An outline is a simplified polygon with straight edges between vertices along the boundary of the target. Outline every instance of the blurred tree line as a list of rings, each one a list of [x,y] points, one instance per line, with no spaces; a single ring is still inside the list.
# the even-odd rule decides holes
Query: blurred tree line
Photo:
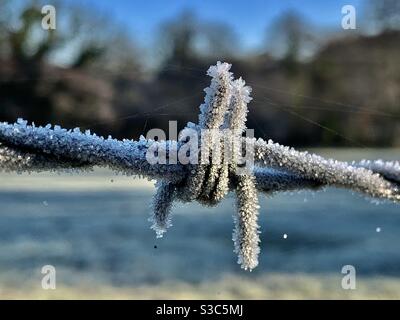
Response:
[[[248,125],[256,130],[256,135],[297,146],[400,146],[400,2],[393,0],[369,1],[365,9],[365,22],[374,29],[367,35],[354,31],[341,33],[347,36],[338,36],[311,25],[296,12],[286,12],[270,26],[264,50],[251,54],[241,54],[240,43],[232,28],[222,23],[199,20],[191,11],[185,11],[174,19],[163,24],[152,48],[156,61],[149,68],[145,62],[146,52],[134,44],[131,36],[108,17],[83,7],[66,6],[62,1],[55,4],[58,13],[57,30],[42,30],[41,25],[41,1],[33,1],[17,7],[9,1],[5,0],[0,4],[0,121],[14,121],[19,116],[41,125],[49,123],[58,124],[69,128],[78,126],[106,135],[135,138],[153,127],[168,129],[168,120],[177,120],[180,128],[190,121],[197,121],[198,107],[203,101],[203,89],[210,82],[205,73],[209,65],[219,60],[232,62],[235,74],[240,75],[254,88]],[[62,65],[54,61],[65,61]]]

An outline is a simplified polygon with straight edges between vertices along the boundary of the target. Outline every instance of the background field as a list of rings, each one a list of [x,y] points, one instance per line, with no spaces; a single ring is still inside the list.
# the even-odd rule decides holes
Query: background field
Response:
[[[236,263],[231,236],[234,199],[230,197],[216,208],[204,208],[196,204],[185,205],[177,204],[174,209],[173,226],[162,240],[157,240],[147,221],[153,186],[151,182],[115,175],[111,172],[98,170],[83,176],[44,174],[24,175],[0,174],[0,298],[164,298],[169,299],[178,298],[338,298],[342,299],[371,298],[400,298],[400,253],[398,246],[400,239],[400,219],[398,206],[390,203],[375,204],[359,196],[341,190],[331,189],[313,194],[309,192],[277,195],[271,198],[262,196],[260,217],[262,248],[259,267],[250,273],[242,271]],[[379,158],[390,159],[399,158],[400,150],[348,150],[327,149],[316,151],[324,155],[344,159]],[[357,271],[357,290],[347,292],[341,288],[341,267],[348,264],[354,265]],[[41,287],[41,267],[48,264],[55,266],[57,273],[57,289],[45,291]]]

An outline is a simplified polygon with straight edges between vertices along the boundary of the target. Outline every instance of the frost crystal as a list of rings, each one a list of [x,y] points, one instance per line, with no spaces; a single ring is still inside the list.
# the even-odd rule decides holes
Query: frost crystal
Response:
[[[246,270],[253,270],[258,264],[258,256],[260,251],[259,246],[260,239],[259,238],[258,232],[259,227],[257,223],[258,217],[258,209],[259,209],[257,192],[255,185],[254,177],[251,175],[242,175],[237,177],[237,211],[234,215],[235,228],[233,234],[233,239],[235,247],[235,252],[238,256],[238,263]]]
[[[157,237],[162,237],[166,230],[171,224],[170,211],[174,200],[189,201],[195,200],[206,205],[214,205],[220,202],[231,189],[236,193],[237,210],[233,215],[235,227],[233,232],[234,250],[238,256],[238,262],[245,270],[253,270],[258,264],[259,247],[258,204],[257,190],[269,194],[276,192],[303,189],[316,189],[326,186],[335,186],[357,191],[378,199],[387,199],[400,203],[400,162],[366,161],[349,163],[328,159],[280,145],[271,141],[241,137],[246,127],[247,105],[251,100],[251,90],[241,78],[234,80],[230,64],[218,62],[215,66],[211,66],[207,73],[211,78],[211,86],[205,89],[206,94],[204,102],[200,107],[199,125],[188,123],[187,129],[196,130],[201,137],[200,164],[171,164],[149,163],[146,154],[155,146],[168,159],[173,158],[172,153],[184,145],[181,141],[168,141],[164,144],[141,137],[138,141],[114,139],[110,136],[106,139],[88,131],[82,132],[78,129],[68,130],[55,126],[38,127],[19,118],[15,124],[0,123],[0,170],[9,172],[60,171],[78,171],[89,170],[96,166],[107,167],[124,174],[158,179],[157,191],[153,199],[151,221]],[[238,169],[237,154],[248,147],[254,148],[255,166],[243,171]],[[225,154],[227,146],[222,144],[220,149],[215,150],[214,142],[220,143],[223,137],[233,142],[233,158],[227,158]],[[213,153],[219,155],[220,161],[216,162],[211,161]]]

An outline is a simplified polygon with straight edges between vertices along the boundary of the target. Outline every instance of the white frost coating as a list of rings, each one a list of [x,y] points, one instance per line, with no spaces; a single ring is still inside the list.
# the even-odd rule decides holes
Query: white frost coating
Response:
[[[256,162],[259,165],[285,170],[300,177],[317,181],[324,185],[349,188],[366,194],[373,197],[400,201],[400,191],[397,185],[392,183],[379,174],[381,172],[375,172],[365,168],[353,166],[346,162],[342,162],[331,159],[326,159],[320,156],[306,152],[300,152],[288,147],[283,146],[270,140],[267,142],[261,139],[248,139],[247,142],[254,145]],[[396,170],[396,166],[390,166],[391,169]],[[380,166],[382,171],[384,166]]]
[[[282,191],[282,192],[305,189],[315,190],[323,186],[323,184],[316,180],[303,178],[288,172],[276,170],[277,169],[255,167],[253,173],[256,178],[256,185],[258,190],[268,194]]]
[[[246,129],[246,125],[247,117],[248,110],[247,105],[252,99],[250,96],[252,89],[245,85],[245,81],[241,78],[233,81],[232,84],[232,95],[228,111],[225,118],[224,128],[228,128],[238,130],[241,134]]]
[[[157,238],[161,238],[170,226],[172,226],[170,214],[171,213],[171,209],[175,195],[176,188],[174,184],[167,181],[161,181],[157,183],[157,189],[156,193],[153,198],[153,202],[152,207],[153,210],[152,215],[149,220],[152,224],[151,229],[155,230]]]
[[[396,161],[390,161],[386,162],[382,160],[371,161],[369,160],[363,160],[358,163],[353,162],[353,166],[366,168],[372,171],[380,174],[386,178],[387,179],[397,183],[398,184],[400,184],[400,162]]]
[[[231,64],[225,63],[218,61],[216,65],[209,68],[207,74],[212,78],[210,87],[203,89],[206,93],[204,103],[200,106],[199,125],[201,129],[218,129],[222,123],[229,104],[231,92],[231,84],[233,76],[229,71],[231,67]]]
[[[87,171],[91,168],[84,163],[76,161],[69,161],[38,153],[32,153],[6,146],[0,142],[0,171],[2,170],[6,172],[15,172],[19,173],[26,172],[30,173],[34,172],[46,171],[69,172]]]
[[[251,88],[246,86],[241,77],[239,79],[231,81],[230,85],[231,89],[230,90],[231,94],[228,109],[224,115],[224,123],[220,126],[221,138],[222,138],[229,142],[230,148],[234,147],[230,154],[231,159],[222,159],[221,165],[215,170],[214,174],[216,178],[212,179],[216,182],[212,186],[214,191],[211,197],[217,204],[229,191],[229,175],[235,175],[235,165],[237,162],[240,152],[241,142],[240,144],[242,134],[246,128],[246,121],[248,109],[247,105],[252,99],[250,96]],[[221,154],[225,151],[223,148]]]
[[[236,177],[236,195],[237,211],[234,215],[234,222],[235,226],[233,236],[235,251],[238,256],[238,263],[243,269],[252,271],[258,264],[258,256],[260,251],[259,244],[260,241],[259,236],[258,215],[259,213],[258,196],[254,177],[252,173],[239,175],[236,174],[236,167],[241,145],[240,143],[242,134],[246,128],[246,124],[248,108],[247,105],[252,99],[250,96],[251,88],[245,86],[245,82],[240,78],[232,82],[232,95],[229,107],[229,112],[226,113],[224,126],[230,130],[232,137],[233,147],[233,156],[232,163],[228,164],[229,175]]]
[[[115,165],[109,163],[103,159],[103,164],[99,161],[94,161],[92,157],[88,162],[84,162],[79,154],[74,159],[74,154],[68,152],[59,150],[59,156],[54,156],[57,152],[51,153],[48,145],[43,142],[43,134],[36,134],[34,130],[29,126],[22,124],[22,128],[19,123],[11,125],[6,123],[0,123],[0,142],[0,158],[0,170],[10,172],[66,171],[73,171],[89,170],[95,165],[115,168]],[[272,173],[270,169],[257,167],[254,172],[257,179],[257,186],[259,190],[269,192],[271,187],[263,187],[273,185],[275,180],[277,184],[281,182],[281,178],[276,175],[277,170]],[[168,168],[170,166],[159,165],[162,169],[157,169],[159,166],[147,166],[142,169],[141,173],[146,176],[153,177],[161,174],[164,168]],[[63,137],[58,139],[66,140],[70,140],[74,145],[78,140],[75,135],[71,137],[71,131],[62,129],[62,133]],[[126,162],[120,165],[122,172],[129,175],[134,174],[138,174]],[[19,138],[10,133],[10,135],[3,135],[5,131],[13,131],[15,128],[21,135]],[[180,172],[177,174],[175,168],[172,173],[182,177],[187,174],[181,166]],[[289,173],[282,173],[289,179],[291,176],[295,182],[298,177]],[[53,129],[45,128],[46,134],[50,136],[54,134]],[[127,152],[124,147],[120,151],[117,145],[115,152],[123,154]],[[286,184],[282,184],[277,190],[284,190]],[[305,184],[298,183],[298,188],[303,188]],[[9,144],[13,143],[13,146],[5,145],[4,141]],[[177,180],[175,177],[169,181]],[[107,139],[102,139],[102,143]],[[17,144],[21,142],[21,147]],[[122,142],[118,145],[123,146]],[[139,157],[140,162],[143,160]]]
[[[255,186],[254,177],[251,175],[242,175],[237,177],[237,190],[236,194],[237,200],[237,212],[233,215],[235,227],[233,233],[234,251],[238,256],[238,262],[244,270],[250,269],[250,271],[258,265],[258,257],[260,250],[259,246],[260,238],[259,240],[258,212],[259,207],[258,202],[258,198]]]
[[[200,164],[198,165],[168,164],[169,153],[176,146],[180,148],[185,142],[167,141],[165,148],[167,164],[150,164],[146,159],[146,153],[154,142],[141,137],[139,141],[125,140],[105,139],[87,131],[83,133],[78,129],[68,130],[55,126],[37,127],[19,119],[16,124],[0,123],[0,170],[17,172],[81,170],[89,170],[94,166],[104,166],[125,174],[159,179],[156,193],[153,200],[153,213],[150,219],[157,236],[161,237],[171,224],[170,211],[175,198],[185,201],[195,200],[207,205],[215,205],[231,190],[236,192],[237,211],[234,215],[235,226],[233,238],[239,264],[246,270],[253,270],[258,264],[259,245],[258,206],[257,190],[269,194],[276,192],[300,189],[316,189],[326,186],[344,187],[377,198],[400,202],[400,167],[399,162],[370,161],[366,160],[356,163],[341,162],[302,152],[268,141],[245,138],[241,137],[246,127],[247,108],[251,90],[242,79],[234,80],[230,69],[231,65],[218,62],[216,66],[209,67],[208,73],[212,78],[210,88],[206,89],[206,96],[199,119],[199,125],[188,123],[187,129],[215,129],[217,133],[202,137],[202,143],[208,145],[215,137],[226,136],[224,130],[229,129],[231,139],[239,141],[233,154],[247,145],[254,147],[256,166],[240,175],[236,170],[236,158],[231,161],[223,158],[221,163]]]

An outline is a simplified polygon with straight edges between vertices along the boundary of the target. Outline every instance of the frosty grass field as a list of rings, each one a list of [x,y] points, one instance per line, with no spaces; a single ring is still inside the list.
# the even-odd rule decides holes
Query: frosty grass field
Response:
[[[156,239],[148,221],[153,186],[151,182],[114,175],[111,171],[97,171],[82,176],[70,175],[42,174],[26,175],[0,174],[0,298],[179,298],[250,298],[337,298],[341,299],[374,298],[400,298],[400,252],[398,245],[400,238],[400,211],[398,206],[390,203],[374,204],[360,196],[332,188],[314,195],[309,192],[279,194],[271,199],[261,195],[260,225],[262,226],[260,264],[252,273],[245,272],[237,265],[231,242],[233,198],[225,199],[221,205],[213,208],[204,208],[197,204],[176,204],[173,210],[174,216],[173,225],[163,239]],[[400,159],[400,150],[342,150],[328,149],[315,151],[325,156],[343,160],[369,158]],[[341,289],[341,267],[348,264],[355,265],[357,272],[357,290],[346,290]],[[41,267],[48,264],[55,266],[57,273],[57,290],[43,290],[41,286]]]

